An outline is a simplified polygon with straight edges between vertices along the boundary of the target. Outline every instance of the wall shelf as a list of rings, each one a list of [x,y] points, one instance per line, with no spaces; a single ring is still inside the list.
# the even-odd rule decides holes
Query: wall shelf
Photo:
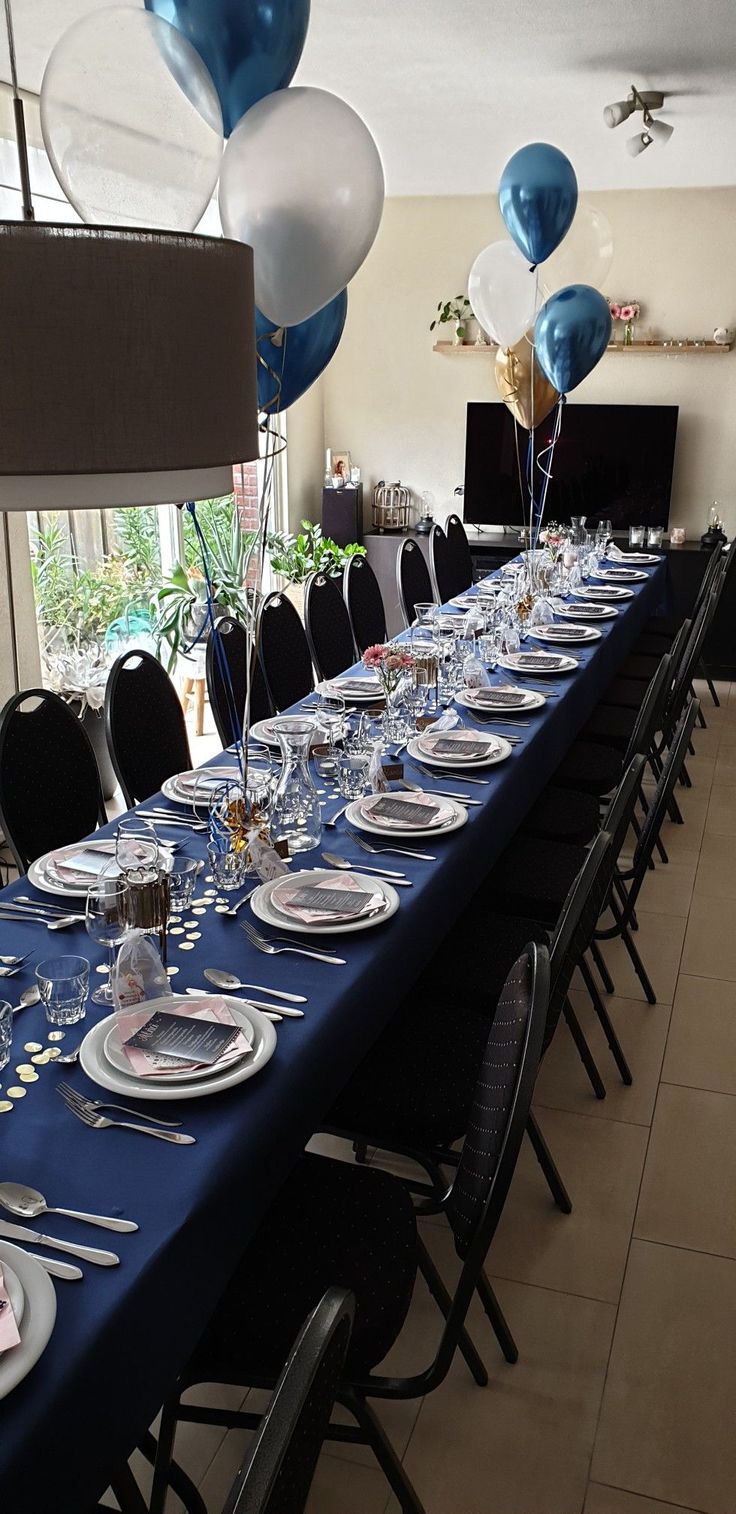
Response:
[[[668,342],[659,340],[652,342],[635,341],[626,347],[621,343],[610,343],[605,351],[629,354],[645,353],[650,354],[664,354],[668,356],[725,354],[731,351],[731,343],[719,344],[711,340],[705,340],[696,345],[692,340],[679,345],[676,338]],[[450,342],[439,342],[434,344],[432,351],[444,356],[494,355],[497,350],[496,346],[491,344],[479,345],[456,345]]]

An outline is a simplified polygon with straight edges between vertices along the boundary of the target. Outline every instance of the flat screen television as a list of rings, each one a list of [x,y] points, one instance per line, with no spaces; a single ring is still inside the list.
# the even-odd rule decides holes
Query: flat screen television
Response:
[[[572,516],[585,515],[589,520],[610,519],[615,530],[638,524],[667,526],[668,520],[679,406],[577,404],[570,402],[564,406],[560,435],[556,444],[544,518],[568,524]],[[503,403],[469,402],[467,408],[464,504],[464,521],[477,524],[522,525],[529,512],[523,508],[516,445],[524,474],[529,433],[518,427]],[[555,411],[536,429],[536,454],[550,442]],[[538,498],[543,476],[537,468],[535,491]]]

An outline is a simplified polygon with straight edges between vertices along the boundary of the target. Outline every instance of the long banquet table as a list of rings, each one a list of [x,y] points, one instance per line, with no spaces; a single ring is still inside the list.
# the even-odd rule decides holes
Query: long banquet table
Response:
[[[49,1203],[99,1213],[120,1213],[139,1222],[139,1233],[120,1236],[55,1216],[44,1221],[50,1234],[119,1251],[121,1266],[107,1269],[85,1265],[83,1282],[57,1282],[58,1312],[54,1333],[36,1369],[0,1405],[0,1508],[7,1514],[80,1514],[101,1495],[115,1467],[131,1452],[190,1352],[260,1217],[338,1092],[508,841],[561,760],[665,592],[662,559],[590,647],[576,647],[577,671],[548,681],[558,697],[532,715],[508,761],[485,772],[489,786],[467,788],[481,802],[460,831],[432,843],[437,862],[390,859],[415,885],[401,892],[399,913],[374,931],[338,938],[346,967],[331,967],[301,957],[259,955],[233,920],[208,910],[195,949],[181,954],[172,939],[168,960],[179,969],[173,988],[204,987],[203,968],[221,966],[249,981],[306,993],[305,1017],[279,1023],[276,1054],[261,1074],[227,1093],[166,1108],[198,1142],[181,1148],[122,1131],[88,1129],[71,1116],[53,1089],[62,1073],[49,1064],[11,1113],[0,1117],[0,1180],[23,1181],[41,1190]],[[2,922],[0,951],[34,953],[29,965],[7,985],[15,1000],[33,980],[33,965],[54,950],[80,952],[97,964],[103,955],[80,928],[47,937],[40,926]],[[14,1054],[0,1082],[6,1088],[26,1040],[45,1040],[47,1030],[40,1005],[16,1015]],[[340,824],[324,844],[359,863],[361,857]],[[78,1066],[63,1069],[70,1083],[93,1097],[97,1091]],[[182,849],[194,856],[204,856],[204,836],[181,831]],[[0,899],[31,891],[26,877],[2,892]],[[303,866],[319,863],[318,852],[303,857]],[[87,1023],[103,1013],[89,1004]]]

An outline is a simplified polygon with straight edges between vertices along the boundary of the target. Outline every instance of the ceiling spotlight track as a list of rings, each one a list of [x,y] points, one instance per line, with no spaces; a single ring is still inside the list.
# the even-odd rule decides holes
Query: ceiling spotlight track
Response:
[[[627,140],[626,147],[630,156],[637,156],[653,143],[664,145],[670,138],[674,129],[669,123],[653,117],[651,112],[662,108],[665,97],[661,91],[640,91],[632,84],[630,95],[626,100],[615,102],[605,107],[603,112],[605,124],[610,128],[614,128],[626,121],[637,111],[641,111],[643,119],[643,130]]]

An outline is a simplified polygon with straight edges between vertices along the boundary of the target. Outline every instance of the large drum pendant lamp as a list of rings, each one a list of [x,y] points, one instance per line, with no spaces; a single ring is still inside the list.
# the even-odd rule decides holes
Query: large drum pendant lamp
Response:
[[[57,510],[178,502],[231,492],[233,465],[259,456],[258,438],[252,249],[238,242],[193,235],[106,227],[44,224],[29,221],[0,224],[0,511]]]

